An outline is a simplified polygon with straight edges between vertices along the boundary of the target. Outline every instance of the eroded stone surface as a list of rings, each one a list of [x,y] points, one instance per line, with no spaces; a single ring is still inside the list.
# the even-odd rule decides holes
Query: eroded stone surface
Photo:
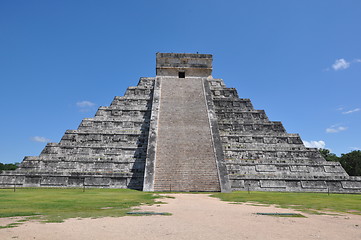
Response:
[[[158,133],[154,190],[157,191],[220,191],[218,176],[208,116],[203,87],[203,78],[185,78],[185,79],[161,77],[161,95],[159,116],[158,123]]]

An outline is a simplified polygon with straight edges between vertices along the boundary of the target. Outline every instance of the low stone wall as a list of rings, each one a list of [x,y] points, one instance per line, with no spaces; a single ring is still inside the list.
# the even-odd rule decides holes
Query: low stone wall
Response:
[[[76,187],[99,188],[129,188],[139,190],[141,190],[143,185],[143,176],[133,176],[129,174],[110,174],[88,173],[75,173],[71,174],[57,175],[53,173],[31,174],[17,174],[6,172],[0,175],[0,188],[26,187]]]
[[[352,177],[346,180],[338,180],[324,179],[314,180],[286,179],[237,179],[235,176],[231,177],[232,191],[267,191],[290,192],[312,192],[335,193],[361,193],[361,177],[358,178]]]

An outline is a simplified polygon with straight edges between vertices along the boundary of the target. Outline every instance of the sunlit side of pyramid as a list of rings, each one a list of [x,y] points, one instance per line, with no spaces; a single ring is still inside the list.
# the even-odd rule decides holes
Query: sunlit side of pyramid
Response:
[[[263,110],[254,109],[250,100],[239,98],[236,89],[226,87],[222,79],[213,79],[212,74],[212,54],[191,54],[157,53],[156,78],[141,78],[136,87],[129,87],[123,97],[115,97],[109,107],[100,107],[94,118],[83,119],[77,130],[67,130],[59,143],[49,143],[38,157],[25,157],[20,168],[13,172],[8,171],[0,175],[0,184],[4,187],[14,186],[23,187],[88,187],[129,188],[147,191],[218,191],[227,192],[235,190],[282,191],[297,191],[357,193],[361,192],[361,177],[349,177],[339,163],[325,161],[317,150],[305,147],[298,134],[287,133],[281,122],[270,121]]]

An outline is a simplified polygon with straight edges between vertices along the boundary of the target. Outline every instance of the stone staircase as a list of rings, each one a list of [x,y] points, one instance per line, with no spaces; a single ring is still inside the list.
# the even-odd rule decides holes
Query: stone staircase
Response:
[[[160,77],[161,84],[160,103],[158,126],[157,146],[155,166],[154,191],[220,191],[220,187],[216,162],[213,146],[210,126],[204,92],[203,85],[203,80],[200,78],[183,78],[185,79]]]

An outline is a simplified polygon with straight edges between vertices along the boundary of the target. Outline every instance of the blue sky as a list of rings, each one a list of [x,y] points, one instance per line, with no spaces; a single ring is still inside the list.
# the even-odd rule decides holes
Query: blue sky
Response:
[[[109,106],[114,96],[122,96],[128,86],[135,86],[141,76],[155,77],[155,52],[213,53],[213,77],[223,79],[228,87],[236,87],[241,98],[251,98],[255,108],[265,110],[271,121],[282,121],[288,133],[299,133],[303,140],[314,146],[327,148],[339,155],[361,147],[361,96],[361,1],[306,0],[302,1],[294,0],[214,1],[210,0],[194,1],[119,1],[98,1],[84,0],[71,1],[1,0],[0,5],[0,102],[1,106],[0,143],[0,163],[22,162],[23,156],[38,156],[47,142],[59,142],[66,129],[76,129],[83,118],[93,116],[99,106]]]

